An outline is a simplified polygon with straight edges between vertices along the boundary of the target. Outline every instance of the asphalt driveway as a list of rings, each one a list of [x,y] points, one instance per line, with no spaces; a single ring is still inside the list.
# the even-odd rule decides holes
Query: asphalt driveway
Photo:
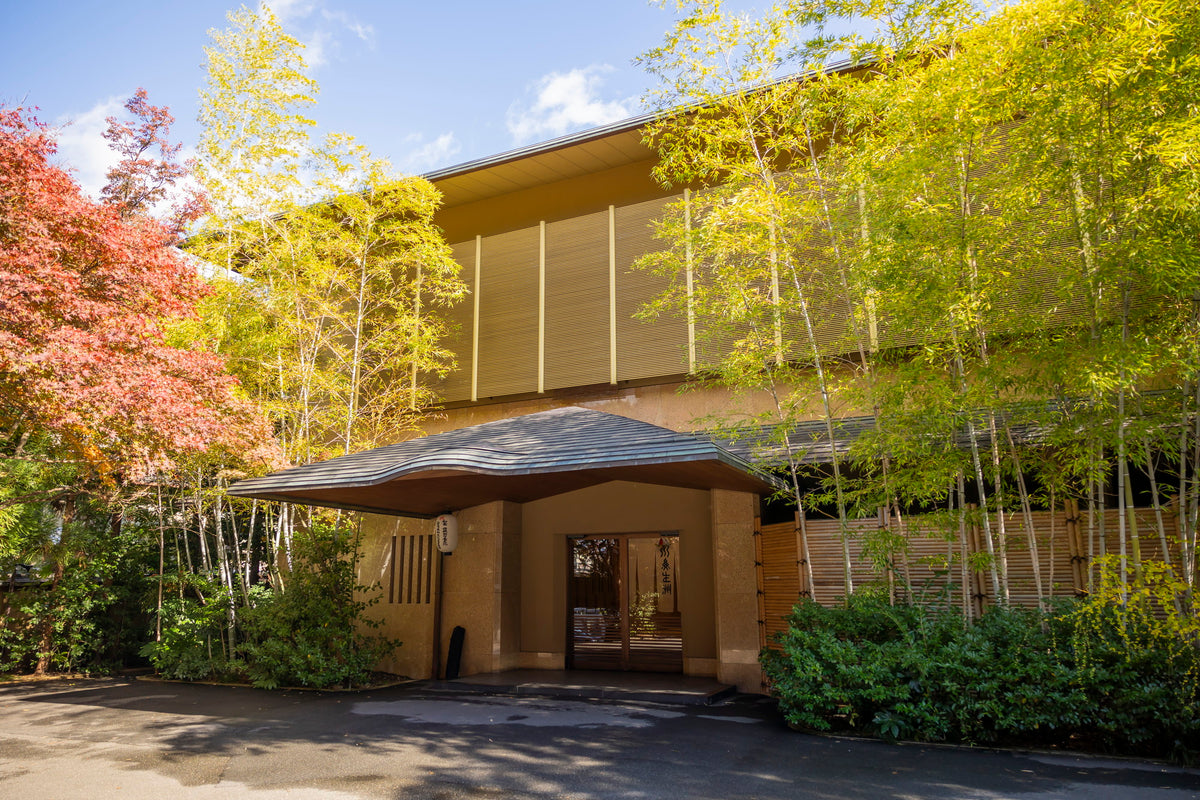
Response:
[[[550,798],[857,798],[886,799],[1101,798],[1200,798],[1200,771],[1129,761],[903,746],[812,737],[787,730],[768,703],[744,697],[717,707],[622,705],[583,701],[446,695],[416,685],[360,694],[276,693],[245,689],[120,680],[63,681],[5,684],[0,690],[0,797],[27,800],[83,798],[300,798],[304,800],[545,797]]]

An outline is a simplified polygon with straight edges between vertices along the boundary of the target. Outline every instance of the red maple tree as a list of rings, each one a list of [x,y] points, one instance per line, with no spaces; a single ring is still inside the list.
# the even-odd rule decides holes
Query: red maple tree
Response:
[[[172,193],[189,174],[188,166],[177,161],[182,144],[171,144],[170,127],[175,120],[167,108],[151,105],[146,89],[140,88],[124,106],[133,119],[107,118],[108,127],[104,135],[112,150],[120,156],[120,160],[107,173],[108,182],[100,194],[104,204],[114,207],[124,217],[151,214],[159,204],[171,198]],[[181,236],[188,225],[201,217],[209,208],[202,192],[195,188],[182,187],[169,216],[164,223],[175,237]]]
[[[165,335],[170,321],[192,316],[205,288],[181,252],[172,247],[173,230],[142,213],[148,195],[119,194],[119,202],[101,204],[89,200],[67,173],[50,162],[56,146],[46,129],[21,109],[0,109],[0,423],[10,430],[35,430],[51,432],[70,455],[105,473],[143,470],[175,454],[208,450],[215,445],[243,449],[265,439],[257,414],[235,397],[235,383],[214,353],[172,346]]]

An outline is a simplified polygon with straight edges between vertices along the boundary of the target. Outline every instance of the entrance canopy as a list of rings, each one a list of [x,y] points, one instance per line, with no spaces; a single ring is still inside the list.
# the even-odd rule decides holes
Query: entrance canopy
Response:
[[[614,415],[576,407],[568,407],[463,428],[237,482],[228,489],[231,495],[402,516],[429,517],[497,500],[526,502],[616,480],[700,489],[720,488],[767,495],[779,488],[776,479],[751,467],[750,463],[705,438]]]

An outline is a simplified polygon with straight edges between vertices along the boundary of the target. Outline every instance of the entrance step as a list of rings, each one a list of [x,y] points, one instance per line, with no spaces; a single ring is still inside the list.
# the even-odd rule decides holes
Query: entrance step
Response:
[[[587,671],[514,670],[504,672],[480,674],[447,681],[430,681],[430,688],[441,691],[481,694],[498,694],[559,699],[590,699],[616,701],[649,702],[680,705],[710,705],[736,694],[735,686],[722,684],[711,678],[662,673]]]

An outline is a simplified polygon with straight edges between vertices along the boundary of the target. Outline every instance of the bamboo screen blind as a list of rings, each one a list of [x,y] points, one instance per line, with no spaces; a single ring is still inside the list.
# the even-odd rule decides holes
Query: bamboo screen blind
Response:
[[[651,324],[632,317],[642,306],[667,289],[666,279],[641,271],[632,270],[632,265],[638,257],[665,247],[664,243],[653,237],[652,220],[662,216],[664,207],[680,197],[670,197],[616,209],[616,314],[617,380],[630,380],[678,374],[687,372],[687,324],[685,319],[660,318]]]
[[[664,279],[631,270],[634,260],[658,246],[650,222],[661,213],[669,197],[545,224],[544,245],[541,225],[489,236],[452,245],[452,251],[471,294],[447,315],[455,330],[445,344],[456,356],[457,370],[436,384],[441,396],[447,402],[525,393],[610,382],[613,374],[613,341],[616,346],[615,374],[618,381],[685,374],[687,329],[683,319],[661,319],[649,324],[632,316],[667,287]],[[474,398],[472,394],[472,369],[476,369]],[[473,362],[476,338],[478,342],[478,363]],[[474,330],[476,302],[478,306],[478,331]]]
[[[470,241],[452,246],[453,259],[460,265],[460,277],[472,293],[443,313],[450,330],[443,342],[444,347],[454,354],[457,367],[441,380],[435,380],[433,384],[440,397],[447,399],[464,399],[470,397],[473,360],[473,347],[472,343],[474,271],[476,242]]]
[[[539,339],[539,228],[532,227],[483,238],[479,286],[479,313],[478,396],[485,397],[537,391]]]
[[[608,211],[551,223],[546,226],[545,367],[545,390],[609,382],[610,375]]]

